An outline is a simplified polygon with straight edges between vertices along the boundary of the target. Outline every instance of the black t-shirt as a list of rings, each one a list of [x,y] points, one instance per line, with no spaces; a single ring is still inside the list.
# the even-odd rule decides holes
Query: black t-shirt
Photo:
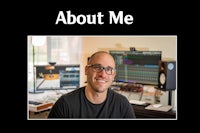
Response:
[[[123,118],[135,118],[135,113],[132,106],[131,105],[126,97],[110,89],[108,89],[107,97],[105,101],[103,103],[99,104],[94,104],[92,103],[86,98],[85,93],[85,87],[83,87],[63,95],[56,101],[49,114],[48,118],[88,118],[86,119],[93,118],[114,118],[118,119]]]

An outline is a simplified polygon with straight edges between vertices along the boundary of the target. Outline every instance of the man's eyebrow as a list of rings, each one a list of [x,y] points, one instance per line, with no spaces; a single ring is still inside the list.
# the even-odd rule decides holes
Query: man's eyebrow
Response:
[[[91,64],[94,66],[99,66],[104,67],[100,64]],[[113,69],[115,68],[111,66],[107,66],[104,68],[113,68]]]
[[[92,64],[94,67],[94,65],[97,66],[103,66],[100,64]]]

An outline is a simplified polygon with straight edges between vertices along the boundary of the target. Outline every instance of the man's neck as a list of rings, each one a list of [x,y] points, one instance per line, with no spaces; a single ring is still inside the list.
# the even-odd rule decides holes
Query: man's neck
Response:
[[[93,90],[93,89],[88,86],[86,86],[85,89],[85,95],[88,100],[92,103],[95,104],[99,104],[103,103],[106,99],[107,95],[107,90],[104,92],[97,92]]]

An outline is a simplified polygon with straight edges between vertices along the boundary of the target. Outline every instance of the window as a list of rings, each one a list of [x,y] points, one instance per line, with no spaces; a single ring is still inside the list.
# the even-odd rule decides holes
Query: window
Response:
[[[80,64],[82,47],[82,38],[78,36],[31,36],[27,36],[28,45],[27,49],[28,57],[28,62],[27,67],[28,65],[28,89],[33,89],[34,70],[33,66],[38,65],[49,65],[49,62],[56,62],[56,65],[65,65],[76,64]],[[40,37],[41,37],[45,38],[45,42],[44,40],[43,45],[39,46],[38,45],[34,46],[33,41],[35,38],[39,40]]]

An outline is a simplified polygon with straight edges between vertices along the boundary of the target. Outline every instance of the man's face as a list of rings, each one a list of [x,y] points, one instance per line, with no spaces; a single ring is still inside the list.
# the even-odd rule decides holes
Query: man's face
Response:
[[[110,55],[104,53],[100,53],[100,54],[95,55],[90,63],[91,66],[86,66],[85,73],[87,76],[87,80],[88,84],[91,88],[92,89],[96,92],[103,92],[108,89],[114,80],[116,73],[117,72],[112,69],[115,69],[115,63],[113,59]]]

